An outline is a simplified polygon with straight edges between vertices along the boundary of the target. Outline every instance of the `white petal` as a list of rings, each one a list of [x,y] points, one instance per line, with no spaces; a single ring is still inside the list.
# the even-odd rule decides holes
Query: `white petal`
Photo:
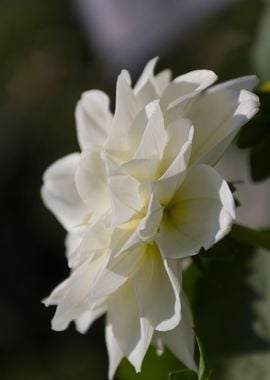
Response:
[[[75,321],[76,330],[82,334],[86,333],[86,332],[90,327],[94,321],[100,317],[105,313],[107,308],[105,304],[106,303],[100,303],[91,310],[86,311],[81,314]]]
[[[163,214],[163,208],[160,204],[157,198],[157,196],[156,198],[152,192],[149,202],[149,204],[147,212],[144,218],[142,219],[137,228],[139,238],[143,241],[147,242],[148,241],[152,242],[154,237],[157,232],[159,228],[160,222],[162,218]]]
[[[128,282],[123,287],[113,294],[109,299],[109,306],[108,317],[111,322],[113,333],[117,341],[121,351],[128,359],[135,368],[136,372],[140,371],[143,358],[147,349],[148,348],[153,331],[145,319],[141,320],[133,288]],[[122,313],[118,312],[122,310]]]
[[[124,169],[118,166],[108,158],[106,158],[106,165],[109,178],[108,179],[109,189],[110,193],[110,197],[112,208],[112,225],[116,226],[116,225],[124,223],[130,220],[130,219],[134,214],[139,213],[142,207],[142,201],[140,195],[140,182],[133,177],[125,174]]]
[[[94,259],[89,260],[84,263],[72,273],[65,286],[65,290],[61,299],[57,303],[57,307],[56,312],[52,321],[52,329],[58,331],[64,330],[72,320],[77,319],[81,314],[83,312],[89,309],[88,301],[88,297],[90,293],[91,287],[95,279],[104,266],[104,262],[106,258],[106,252],[98,254]]]
[[[182,292],[181,296],[182,306],[182,318],[180,323],[175,329],[157,334],[157,336],[161,338],[162,341],[173,353],[184,365],[193,370],[197,372],[197,366],[194,360],[194,338],[193,323],[191,311],[190,307],[186,298]]]
[[[191,152],[194,129],[193,127],[187,119],[183,119],[179,122],[175,122],[168,127],[168,141],[164,153],[164,155],[160,169],[162,176],[157,181],[153,182],[152,186],[156,197],[163,206],[167,205],[174,195],[176,191],[184,180],[189,161],[189,159]],[[181,138],[181,143],[178,148],[177,143]],[[172,157],[177,154],[175,158]]]
[[[143,134],[148,123],[148,119],[145,108],[144,110],[143,108],[142,110],[138,112],[132,122],[130,129],[126,132],[128,136],[128,139],[129,151],[124,153],[126,154],[122,156],[118,162],[120,164],[133,158],[136,151],[142,138]],[[117,161],[117,157],[116,157],[116,163]]]
[[[148,123],[146,127],[140,143],[136,152],[134,158],[138,159],[142,159],[155,158],[160,159],[162,158],[167,136],[164,125],[164,121],[163,117],[158,101],[156,101],[152,103],[153,107]]]
[[[139,247],[114,257],[111,257],[110,261],[105,268],[100,274],[91,290],[91,296],[94,300],[105,297],[113,293],[121,287],[134,273],[138,271],[142,264],[142,260],[144,256],[145,252],[145,246],[144,244]]]
[[[162,259],[159,251],[156,245],[148,245],[140,269],[136,272],[132,278],[137,299],[140,310],[140,314],[144,316],[150,323],[154,329],[162,331],[172,329],[179,323],[180,319],[179,285],[172,283],[172,278],[169,276],[167,263],[164,263]]]
[[[123,355],[113,331],[112,325],[110,320],[108,316],[107,318],[105,332],[105,337],[106,343],[109,359],[109,367],[108,376],[109,380],[112,380],[117,369],[117,368],[121,361],[123,357]]]
[[[141,182],[155,180],[159,175],[159,169],[160,163],[159,158],[155,157],[153,158],[148,158],[132,159],[122,166],[123,171],[124,171],[129,175]]]
[[[46,307],[50,306],[51,305],[56,305],[60,302],[64,295],[66,290],[69,283],[69,278],[67,278],[67,279],[60,283],[52,292],[48,297],[42,300],[42,301]]]
[[[171,70],[167,69],[165,69],[157,74],[156,76],[155,74],[155,80],[156,86],[158,90],[158,94],[161,96],[167,87],[171,80],[172,74]]]
[[[214,86],[198,97],[194,101],[186,111],[184,115],[192,120],[195,130],[191,160],[193,162],[205,162],[211,164],[215,164],[218,159],[230,143],[238,130],[244,124],[254,116],[258,110],[259,106],[259,100],[256,95],[248,91],[239,89],[245,87],[249,88],[251,84],[255,84],[254,77],[245,77],[237,80],[226,82],[222,85]],[[221,144],[217,150],[216,148],[217,144]],[[226,144],[224,144],[224,139],[226,139]],[[216,150],[213,154],[212,149]]]
[[[82,223],[83,219],[87,216],[88,211],[86,206],[81,199],[76,189],[74,179],[76,170],[79,164],[80,154],[74,153],[60,159],[50,166],[45,172],[43,178],[44,183],[41,191],[42,199],[46,206],[50,209],[65,228],[69,231],[78,225]]]
[[[158,57],[154,57],[156,58],[151,59],[146,65],[142,73],[134,87],[134,93],[137,94],[142,89],[145,84],[149,79],[153,78],[154,73],[154,69],[158,60]]]
[[[111,124],[112,116],[109,110],[109,99],[107,95],[101,91],[97,90],[91,90],[83,93],[81,98],[77,105],[75,114],[78,138],[79,143],[82,150],[90,148],[95,145],[103,145],[107,138],[110,128]]]
[[[110,219],[110,214],[105,214],[100,218],[96,220],[85,229],[83,238],[81,241],[79,253],[80,253],[80,261],[84,261],[93,256],[97,253],[101,251],[109,251],[110,247],[111,235],[111,229],[107,227],[108,223]]]
[[[252,91],[259,83],[259,82],[258,78],[254,75],[247,75],[249,76],[245,76],[223,82],[215,85],[208,89],[207,91],[215,93],[215,92],[223,90],[227,88],[236,91],[240,91],[243,89],[247,89],[245,90]]]
[[[161,223],[160,231],[155,240],[165,256],[175,258],[186,257],[197,253],[201,247],[208,248],[223,237],[230,229],[235,217],[233,196],[228,186],[215,170],[210,167],[203,165],[197,165],[188,171],[185,180],[180,187],[168,207],[164,212],[164,217]]]
[[[142,107],[146,106],[147,104],[154,100],[158,98],[158,89],[156,85],[156,82],[154,78],[154,69],[158,58],[156,57],[148,62],[141,76],[136,84],[134,88],[134,92],[138,100]]]
[[[215,73],[209,70],[196,70],[180,76],[174,79],[168,86],[162,96],[161,105],[162,109],[166,109],[171,103],[180,98],[192,93],[201,91],[208,87],[216,81],[217,77]]]
[[[103,161],[101,157],[101,150],[95,147],[82,153],[75,177],[76,187],[78,192],[90,211],[94,214],[101,214],[108,209],[110,204],[109,197],[108,188],[105,170],[105,166]]]
[[[129,140],[128,133],[134,119],[141,109],[132,90],[123,71],[119,76],[117,81],[116,100],[116,108],[114,118],[112,124],[112,129],[107,141],[106,148],[117,155],[122,151],[127,153],[129,150]]]
[[[157,197],[156,198],[152,192],[149,201],[148,208],[146,211],[145,216],[139,215],[128,223],[125,225],[129,228],[129,232],[126,235],[126,241],[121,243],[123,243],[121,247],[118,244],[119,250],[114,253],[118,255],[131,250],[140,246],[142,248],[144,247],[143,243],[148,242],[152,243],[154,237],[158,231],[163,212],[163,208],[160,204]]]
[[[180,153],[183,158],[183,170],[185,170],[188,164],[194,132],[194,128],[191,121],[187,119],[181,119],[174,122],[167,127],[167,140],[162,159],[162,169],[163,175]],[[172,173],[169,174],[172,175]]]
[[[83,225],[76,228],[71,232],[67,234],[65,241],[66,252],[66,256],[68,260],[68,264],[70,268],[73,268],[78,263],[80,254],[79,249],[85,232],[86,226]]]

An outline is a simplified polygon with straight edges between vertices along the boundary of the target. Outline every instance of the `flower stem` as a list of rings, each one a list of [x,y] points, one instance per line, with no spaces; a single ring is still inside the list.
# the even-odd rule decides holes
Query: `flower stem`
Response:
[[[264,230],[255,230],[248,227],[237,224],[234,224],[230,233],[230,237],[238,241],[254,246],[260,247],[270,251],[270,231]]]

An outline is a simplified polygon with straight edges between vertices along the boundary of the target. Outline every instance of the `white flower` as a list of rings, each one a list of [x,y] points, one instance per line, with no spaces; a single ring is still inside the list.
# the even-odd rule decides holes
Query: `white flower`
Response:
[[[193,71],[170,81],[170,71],[165,71],[155,76],[153,72],[156,58],[148,63],[142,75],[132,90],[130,76],[125,70],[120,74],[117,82],[116,105],[114,116],[110,113],[108,96],[100,91],[95,90],[84,93],[77,106],[76,115],[78,137],[82,153],[75,153],[56,162],[45,172],[42,193],[44,202],[68,231],[66,243],[69,265],[72,269],[70,277],[56,288],[45,303],[58,305],[52,327],[57,330],[65,329],[71,321],[75,321],[79,330],[84,331],[100,315],[107,311],[106,338],[110,359],[110,376],[111,378],[122,356],[126,356],[138,371],[151,340],[156,341],[158,335],[188,367],[194,368],[191,318],[184,317],[187,307],[180,303],[181,279],[180,259],[199,253],[201,247],[208,248],[227,234],[235,217],[233,197],[227,184],[212,167],[229,144],[241,126],[256,113],[259,105],[258,97],[248,91],[257,83],[254,76],[241,78],[208,88],[216,79],[216,75],[208,70]],[[184,336],[183,343],[175,344],[178,334]]]

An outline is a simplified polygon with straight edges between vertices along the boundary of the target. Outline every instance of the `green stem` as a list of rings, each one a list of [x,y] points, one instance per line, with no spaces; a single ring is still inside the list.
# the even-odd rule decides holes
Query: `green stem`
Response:
[[[270,232],[255,230],[248,227],[236,224],[234,224],[230,233],[230,237],[231,237],[236,240],[253,246],[258,246],[267,250],[270,250]]]

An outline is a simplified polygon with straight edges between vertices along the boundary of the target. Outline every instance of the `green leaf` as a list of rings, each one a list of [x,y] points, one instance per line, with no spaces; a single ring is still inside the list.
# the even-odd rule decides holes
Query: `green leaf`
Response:
[[[164,380],[168,378],[168,374],[172,371],[176,371],[184,369],[184,367],[174,355],[170,351],[166,349],[162,355],[158,356],[155,348],[151,346],[146,355],[143,362],[142,369],[141,373],[136,374],[135,370],[129,362],[124,358],[121,363],[117,372],[117,379],[120,380]]]
[[[243,243],[250,244],[251,246],[260,247],[265,249],[270,250],[270,232],[262,230],[263,231],[257,230],[255,230],[248,227],[243,226],[236,224],[234,224],[230,233],[230,237],[234,239]]]
[[[269,82],[259,88],[258,94],[261,102],[261,108],[258,114],[246,125],[241,130],[238,140],[238,146],[241,148],[251,148],[250,157],[251,176],[254,181],[259,181],[267,178],[270,174],[270,162],[269,158],[270,144],[270,99]]]
[[[199,362],[199,367],[198,380],[208,380],[209,378],[209,376],[207,374],[206,364],[205,361],[204,352],[202,346],[202,344],[198,336],[196,336],[196,339],[199,350],[200,357]]]
[[[183,370],[171,373],[169,376],[169,380],[198,380],[198,376],[195,371],[190,370],[186,369],[184,370]]]
[[[256,39],[252,53],[252,58],[254,66],[258,75],[261,80],[266,80],[266,81],[270,79],[270,69],[269,65],[270,57],[270,43],[269,39],[270,21],[270,2],[263,7],[265,8],[262,14],[260,23],[257,34]]]
[[[260,249],[255,250],[249,245],[228,239],[231,243],[234,249],[227,251],[227,258],[223,252],[219,255],[217,248],[206,255],[201,255],[208,272],[207,277],[192,265],[188,272],[197,271],[197,276],[193,276],[195,283],[189,286],[192,290],[192,304],[196,331],[200,337],[204,348],[208,367],[211,371],[211,379],[216,380],[270,380],[270,278],[269,274],[270,262],[270,255],[268,251]],[[226,243],[225,247],[230,247]]]

